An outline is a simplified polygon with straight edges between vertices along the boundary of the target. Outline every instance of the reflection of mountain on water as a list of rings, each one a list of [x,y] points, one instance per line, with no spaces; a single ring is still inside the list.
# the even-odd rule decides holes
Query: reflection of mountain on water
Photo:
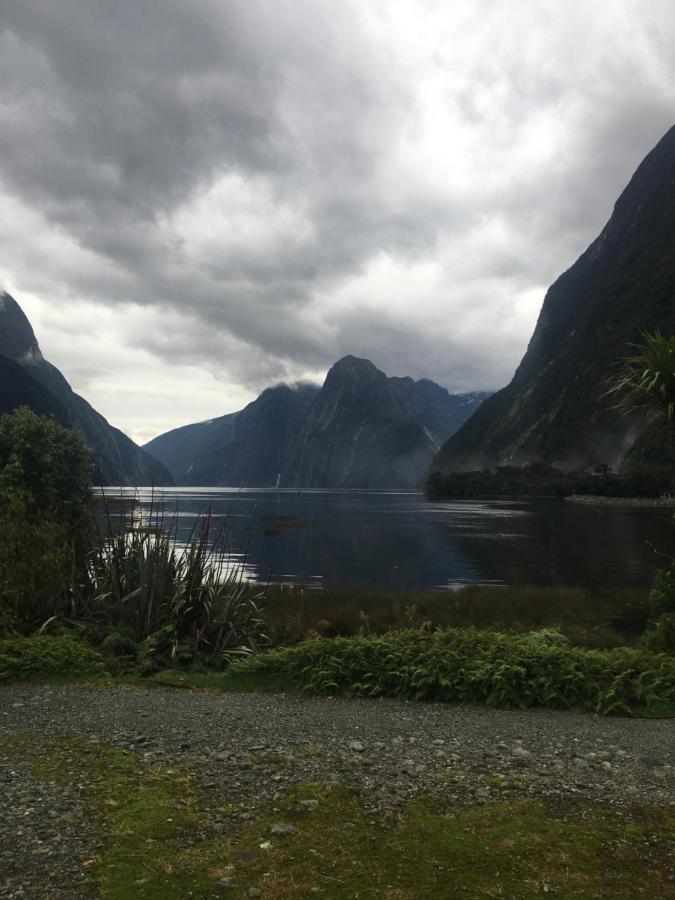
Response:
[[[451,587],[467,583],[500,584],[524,583],[590,587],[647,586],[664,561],[651,547],[667,550],[674,536],[668,513],[661,510],[618,507],[594,508],[567,503],[542,501],[518,503],[506,501],[431,503],[417,493],[402,493],[253,490],[249,491],[167,490],[161,494],[168,515],[178,510],[178,536],[186,541],[196,516],[211,504],[217,522],[228,516],[231,553],[242,554],[249,545],[248,574],[262,581],[299,581],[308,584],[355,584],[397,590]]]

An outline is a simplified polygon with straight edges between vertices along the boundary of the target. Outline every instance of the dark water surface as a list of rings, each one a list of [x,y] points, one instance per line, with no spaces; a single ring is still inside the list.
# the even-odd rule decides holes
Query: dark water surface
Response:
[[[613,506],[594,507],[559,501],[472,501],[430,502],[419,492],[249,490],[190,488],[170,488],[139,491],[141,510],[146,516],[151,503],[163,505],[168,519],[178,511],[178,538],[186,541],[196,518],[211,507],[217,522],[229,517],[229,544],[233,560],[242,560],[248,545],[247,572],[252,580],[293,581],[309,584],[354,584],[402,590],[458,587],[465,584],[582,586],[593,590],[615,586],[647,587],[675,543],[672,510]],[[119,497],[120,489],[107,489],[109,495]]]

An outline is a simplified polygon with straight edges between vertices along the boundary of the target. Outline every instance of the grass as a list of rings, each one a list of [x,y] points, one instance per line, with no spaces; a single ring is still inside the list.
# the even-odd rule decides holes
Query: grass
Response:
[[[518,586],[502,588],[469,585],[457,591],[390,592],[373,588],[327,586],[318,590],[292,584],[271,585],[266,592],[264,615],[274,644],[293,644],[309,636],[376,634],[403,627],[419,627],[426,623],[441,627],[473,627],[498,631],[526,632],[547,627],[558,627],[573,643],[589,647],[612,647],[635,643],[644,627],[648,609],[648,591],[635,589],[618,589],[592,594],[581,588]]]
[[[202,791],[197,773],[188,769],[144,766],[138,756],[90,740],[38,735],[0,736],[0,749],[30,764],[39,780],[68,784],[74,770],[83,774],[86,787],[82,796],[89,819],[101,842],[100,854],[89,864],[91,895],[116,900],[172,900],[180,898],[245,897],[249,888],[258,887],[264,900],[313,896],[316,891],[329,898],[389,898],[393,899],[514,897],[525,900],[547,894],[572,900],[654,898],[672,896],[672,862],[675,809],[650,806],[614,809],[587,802],[546,804],[538,800],[507,801],[474,807],[444,807],[431,799],[420,799],[396,814],[372,814],[351,788],[322,784],[296,786],[273,807],[253,805],[253,819],[244,827],[233,827],[228,834],[219,834],[209,827],[209,815],[219,810],[232,811],[229,797]],[[268,837],[271,823],[290,820],[298,831],[289,837]],[[298,818],[298,803],[313,800],[317,806]],[[232,888],[226,888],[220,880],[232,878]]]

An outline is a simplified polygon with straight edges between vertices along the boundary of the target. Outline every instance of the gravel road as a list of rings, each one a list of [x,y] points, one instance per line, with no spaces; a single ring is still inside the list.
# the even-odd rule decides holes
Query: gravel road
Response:
[[[379,700],[329,700],[253,694],[230,694],[128,687],[0,686],[0,735],[31,733],[83,736],[134,751],[149,766],[167,764],[197,767],[205,789],[228,794],[234,811],[210,822],[217,831],[236,829],[262,805],[280,798],[291,784],[306,782],[348,782],[360,788],[366,806],[375,810],[396,810],[414,796],[434,794],[453,804],[482,803],[502,797],[539,796],[555,799],[584,798],[624,806],[639,802],[675,806],[675,720],[624,719],[544,710],[512,711]],[[89,833],[79,803],[77,778],[67,787],[39,783],[28,769],[0,747],[0,897],[75,896],[82,860],[97,853],[96,836]],[[56,871],[69,880],[68,894],[39,892],[47,873]]]

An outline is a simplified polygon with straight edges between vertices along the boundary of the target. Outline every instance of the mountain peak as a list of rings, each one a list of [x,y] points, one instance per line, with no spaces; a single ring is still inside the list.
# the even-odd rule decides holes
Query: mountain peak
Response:
[[[380,373],[377,368],[369,359],[361,358],[348,354],[336,361],[331,367],[328,374],[334,373],[345,374],[355,374],[353,375]]]
[[[9,293],[3,292],[0,296],[0,355],[22,362],[32,362],[42,359],[36,337],[28,319],[19,305]]]

